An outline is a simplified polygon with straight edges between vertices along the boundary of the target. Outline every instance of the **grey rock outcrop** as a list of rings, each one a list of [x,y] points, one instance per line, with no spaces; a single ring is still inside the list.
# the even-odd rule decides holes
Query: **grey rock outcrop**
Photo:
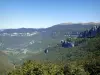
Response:
[[[80,33],[78,37],[81,38],[90,38],[94,37],[98,34],[100,34],[100,26],[95,26],[89,30],[87,30],[83,32]]]
[[[74,43],[72,42],[65,41],[61,41],[61,46],[65,48],[69,48],[74,47]]]

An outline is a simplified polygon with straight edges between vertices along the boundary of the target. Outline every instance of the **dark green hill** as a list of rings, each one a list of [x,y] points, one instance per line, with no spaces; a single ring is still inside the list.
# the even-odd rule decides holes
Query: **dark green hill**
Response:
[[[12,65],[10,61],[9,61],[7,56],[4,52],[0,51],[0,75],[6,73],[6,72],[11,70],[14,69],[13,67],[13,63]]]

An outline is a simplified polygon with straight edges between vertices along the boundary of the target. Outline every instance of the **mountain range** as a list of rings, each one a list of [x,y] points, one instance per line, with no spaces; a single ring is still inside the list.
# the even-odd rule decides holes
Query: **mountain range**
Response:
[[[100,24],[98,23],[76,23],[78,24],[69,23],[71,24],[67,23],[60,23],[62,24],[55,25],[51,27],[45,28],[36,29],[34,28],[27,28],[11,29],[4,29],[0,31],[0,50],[1,50],[8,55],[11,59],[11,60],[15,61],[17,60],[21,60],[32,54],[32,55],[35,54],[39,53],[45,50],[46,48],[54,46],[59,43],[61,42],[59,41],[66,39],[68,37],[76,38],[79,33],[88,29],[89,29],[94,26]]]
[[[76,24],[68,23],[60,23],[62,24],[55,25],[51,27],[47,28],[42,28],[38,29],[32,28],[28,28],[10,29],[6,29],[0,30],[0,51],[1,59],[0,63],[5,62],[4,64],[8,66],[5,67],[4,65],[5,69],[6,67],[11,69],[14,63],[15,64],[21,64],[23,61],[31,59],[31,60],[44,61],[42,62],[46,61],[55,62],[68,61],[72,60],[81,59],[85,57],[84,55],[88,55],[88,52],[80,49],[80,48],[81,44],[83,47],[85,42],[86,45],[86,41],[90,40],[88,39],[89,40],[82,38],[77,38],[80,34],[83,35],[87,30],[90,31],[92,27],[98,26],[100,25],[99,23],[95,24],[96,23],[80,23]],[[72,48],[63,48],[61,45],[61,40],[67,40],[67,38],[72,38],[72,40],[80,45],[80,46],[76,46]],[[43,51],[47,49],[48,51],[48,53],[47,54]],[[3,61],[2,62],[2,57],[5,60]]]

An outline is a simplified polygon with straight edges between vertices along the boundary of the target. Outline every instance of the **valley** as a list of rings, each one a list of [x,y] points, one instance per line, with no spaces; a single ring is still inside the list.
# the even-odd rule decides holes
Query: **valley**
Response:
[[[83,48],[90,39],[86,37],[91,35],[88,33],[93,31],[89,31],[96,26],[100,27],[98,26],[100,25],[92,24],[87,24],[89,25],[81,24],[77,24],[67,25],[63,23],[61,24],[59,24],[52,27],[47,28],[35,29],[29,28],[11,29],[5,29],[0,31],[0,51],[2,51],[8,58],[4,60],[9,60],[10,64],[15,65],[17,66],[22,65],[23,62],[27,60],[32,60],[37,61],[42,63],[43,62],[61,63],[65,63],[67,60],[67,63],[70,62],[78,60],[85,59],[88,57],[91,58],[90,56],[95,54],[91,53],[93,52],[89,52],[85,50],[82,50],[85,48]],[[84,37],[83,37],[85,33],[87,35]],[[87,31],[88,29],[88,31],[87,33],[84,32]],[[73,43],[73,44],[71,43],[72,41]],[[2,61],[1,59],[0,63]],[[81,38],[80,36],[81,34]],[[69,48],[68,46],[69,44]],[[64,44],[66,45],[63,45]],[[72,45],[74,46],[71,46]]]

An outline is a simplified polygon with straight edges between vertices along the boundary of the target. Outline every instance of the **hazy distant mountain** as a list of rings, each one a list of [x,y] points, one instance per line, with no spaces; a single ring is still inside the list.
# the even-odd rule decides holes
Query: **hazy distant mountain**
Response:
[[[66,24],[62,23],[62,24],[55,25],[51,27],[47,28],[36,29],[32,28],[28,28],[12,29],[7,29],[0,31],[0,47],[1,49],[5,48],[3,49],[14,48],[20,48],[18,49],[22,48],[20,49],[25,48],[27,48],[31,46],[36,46],[35,44],[39,45],[38,46],[42,44],[43,46],[42,42],[43,44],[45,40],[46,41],[48,42],[54,40],[52,41],[56,40],[59,41],[66,38],[67,37],[77,36],[80,32],[86,30],[86,29],[90,29],[93,25],[89,24],[88,25],[78,24]],[[33,49],[34,51],[34,48]]]
[[[2,50],[6,52],[6,54],[8,54],[11,59],[17,60],[21,60],[31,54],[36,54],[44,50],[45,50],[45,48],[53,46],[60,42],[62,40],[66,39],[68,37],[77,37],[78,34],[83,31],[89,29],[94,26],[98,24],[90,23],[86,24],[88,25],[81,23],[83,24],[78,23],[78,24],[69,23],[71,24],[65,23],[60,23],[62,24],[55,25],[51,27],[47,28],[42,28],[38,29],[32,28],[27,28],[11,29],[5,29],[0,31],[0,50]]]

